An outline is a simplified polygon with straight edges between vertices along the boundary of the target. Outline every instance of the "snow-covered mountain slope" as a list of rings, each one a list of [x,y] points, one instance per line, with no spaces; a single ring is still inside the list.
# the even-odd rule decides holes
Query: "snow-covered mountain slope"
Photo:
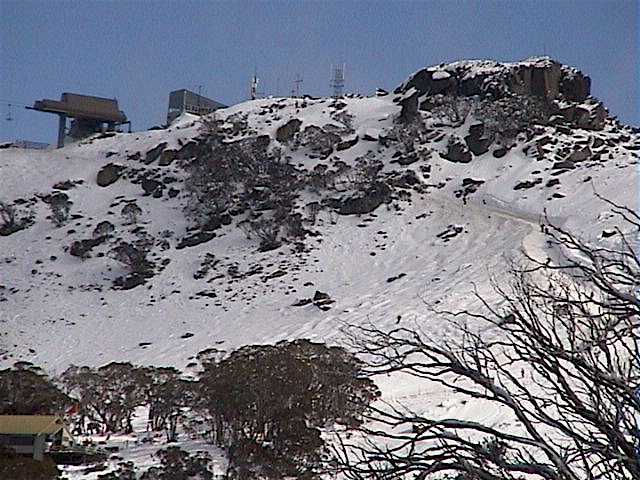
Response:
[[[260,99],[218,111],[214,119],[182,118],[166,130],[98,136],[55,151],[0,149],[0,200],[14,206],[19,216],[34,214],[32,226],[0,238],[0,347],[4,366],[25,359],[57,373],[70,364],[101,365],[115,360],[187,368],[198,351],[216,345],[223,349],[296,337],[339,343],[343,323],[373,322],[381,327],[401,322],[416,324],[433,335],[445,335],[450,327],[426,311],[424,300],[452,309],[473,308],[472,285],[490,297],[489,276],[502,277],[510,258],[519,258],[523,249],[533,257],[557,256],[538,227],[544,210],[552,221],[599,242],[615,227],[605,205],[593,191],[624,205],[634,206],[640,135],[608,118],[599,125],[557,118],[524,128],[509,141],[487,134],[488,122],[473,108],[479,97],[464,96],[470,109],[461,119],[428,102],[431,95],[410,80],[393,95],[331,99]],[[291,213],[300,213],[307,235],[302,239],[285,238],[277,249],[261,249],[254,233],[241,226],[249,213],[231,211],[223,224],[206,230],[193,215],[196,200],[187,187],[192,158],[211,147],[197,141],[209,135],[223,145],[263,144],[263,151],[294,167],[310,183],[298,188]],[[113,248],[122,242],[144,244],[154,265],[154,275],[133,289],[120,288],[128,269],[114,258]],[[59,227],[50,220],[53,193],[62,191],[71,203],[68,221]],[[595,109],[593,100],[571,99],[560,91],[554,102],[560,108]],[[362,161],[381,164],[375,182],[364,188]],[[83,258],[70,254],[72,242],[99,238]],[[311,186],[312,172],[335,171],[328,186]],[[456,72],[460,65],[432,70],[428,81],[450,80],[442,72]],[[456,85],[450,83],[438,101],[457,102]],[[133,202],[142,210],[134,220],[120,211]],[[308,302],[318,291],[327,293],[335,303]],[[371,185],[388,185],[382,194]],[[463,64],[467,77],[474,64]],[[252,186],[252,195],[267,187]],[[268,205],[257,210],[269,216]]]

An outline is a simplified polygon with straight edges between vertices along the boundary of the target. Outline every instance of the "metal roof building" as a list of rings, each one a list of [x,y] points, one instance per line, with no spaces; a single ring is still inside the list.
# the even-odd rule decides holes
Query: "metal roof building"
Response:
[[[35,460],[42,460],[44,455],[47,440],[53,440],[59,443],[66,442],[73,443],[73,438],[66,428],[61,417],[49,415],[0,415],[0,445],[11,448],[19,454],[32,456]]]
[[[82,138],[103,129],[106,123],[106,130],[114,130],[115,126],[130,123],[124,113],[118,109],[118,100],[114,99],[64,92],[59,100],[46,99],[35,101],[33,106],[27,108],[33,110],[59,115],[58,147],[63,147],[66,131],[66,122],[67,118],[73,119],[70,135],[76,138]]]
[[[185,89],[172,91],[169,96],[169,105],[167,117],[167,124],[169,124],[183,113],[189,113],[202,116],[210,113],[216,110],[227,107],[226,105],[193,92]]]

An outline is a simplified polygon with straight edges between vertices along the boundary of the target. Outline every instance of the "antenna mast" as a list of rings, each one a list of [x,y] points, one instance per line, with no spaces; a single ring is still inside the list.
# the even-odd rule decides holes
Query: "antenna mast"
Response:
[[[331,69],[332,71],[332,77],[330,82],[330,86],[333,90],[333,97],[337,98],[342,96],[345,83],[345,74],[346,64],[344,63],[341,65],[332,65]]]
[[[250,90],[250,94],[251,100],[254,100],[258,98],[258,91],[259,79],[257,76],[257,70],[254,70],[254,75],[252,76]]]
[[[295,87],[292,93],[294,97],[299,98],[300,96],[301,88],[300,88],[303,82],[303,78],[298,74],[297,73],[296,78],[294,81]]]

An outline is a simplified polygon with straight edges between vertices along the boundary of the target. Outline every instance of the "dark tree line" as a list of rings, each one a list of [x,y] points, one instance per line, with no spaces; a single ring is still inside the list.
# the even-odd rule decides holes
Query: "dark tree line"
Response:
[[[46,375],[41,368],[34,365],[29,362],[16,362],[14,366],[0,371],[0,415],[30,415],[56,413],[62,413],[73,401],[58,388]]]
[[[344,349],[303,340],[272,345],[242,347],[223,360],[206,362],[199,381],[202,390],[200,408],[204,410],[210,425],[212,440],[228,452],[229,474],[232,478],[317,478],[329,453],[320,434],[320,428],[337,423],[352,427],[360,424],[365,406],[379,395],[374,383],[362,377],[360,362]]]
[[[70,366],[55,383],[34,365],[19,362],[13,369],[0,371],[0,407],[3,413],[32,414],[62,414],[73,405],[75,431],[81,433],[133,432],[133,416],[138,407],[148,406],[148,429],[165,433],[167,442],[178,441],[177,428],[181,423],[187,431],[202,433],[226,452],[229,463],[228,478],[317,478],[327,467],[330,454],[320,430],[338,424],[351,428],[359,426],[365,407],[380,394],[372,381],[362,376],[362,364],[345,349],[304,340],[268,345],[246,346],[227,355],[216,349],[206,350],[197,356],[203,368],[197,378],[186,378],[173,367],[143,367],[124,362],[113,362],[98,368]],[[180,465],[189,465],[188,471],[206,468],[207,459],[170,449],[161,454],[162,466],[145,474],[144,479],[180,478],[170,473]],[[131,465],[123,464],[118,468],[122,477],[130,475]]]

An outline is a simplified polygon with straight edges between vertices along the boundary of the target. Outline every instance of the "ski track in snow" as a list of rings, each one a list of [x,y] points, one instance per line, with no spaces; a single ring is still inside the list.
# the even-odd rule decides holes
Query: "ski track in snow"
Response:
[[[341,217],[322,212],[315,227],[323,235],[306,240],[314,249],[297,260],[283,248],[261,254],[237,227],[228,227],[208,243],[176,251],[176,240],[183,237],[189,224],[182,211],[185,198],[161,201],[142,196],[140,186],[122,180],[103,190],[95,185],[96,172],[111,161],[127,164],[126,155],[139,151],[143,153],[165,140],[172,149],[198,135],[198,123],[187,117],[167,131],[137,132],[45,152],[0,150],[0,201],[31,197],[35,193],[50,193],[53,183],[69,179],[84,179],[84,183],[69,191],[73,213],[81,213],[83,218],[59,229],[44,218],[49,213],[41,201],[36,205],[37,223],[30,228],[0,240],[0,298],[0,348],[10,353],[0,360],[5,367],[19,359],[31,361],[55,375],[71,364],[102,365],[112,361],[174,366],[184,370],[197,352],[217,344],[228,350],[247,344],[303,337],[333,343],[344,342],[343,325],[372,323],[384,329],[399,324],[420,329],[432,338],[444,341],[457,332],[449,323],[428,312],[425,301],[444,310],[481,308],[472,288],[489,301],[497,299],[489,284],[489,278],[505,279],[509,259],[520,259],[522,251],[539,260],[561,261],[562,253],[547,244],[538,224],[546,207],[551,222],[600,242],[602,231],[618,224],[592,190],[621,204],[634,205],[636,157],[618,146],[613,159],[554,176],[548,164],[525,156],[522,143],[498,160],[488,153],[467,164],[455,164],[438,157],[446,140],[434,142],[429,179],[414,165],[403,168],[414,171],[424,184],[445,186],[428,188],[426,193],[413,192],[411,202],[401,201],[399,211],[383,205],[369,215]],[[128,229],[108,213],[118,196],[136,200],[144,211],[143,225],[153,235],[172,229],[171,248],[160,255],[172,261],[147,285],[128,291],[110,290],[111,281],[125,270],[109,257],[78,260],[63,250],[73,240],[89,237],[94,224],[108,217],[127,239]],[[464,402],[434,386],[400,375],[377,379],[385,398],[434,415],[467,417],[499,424],[505,417],[482,402]],[[263,99],[238,105],[217,113],[224,117],[240,112],[249,112],[249,127],[274,138],[277,127],[292,118],[301,118],[304,126],[337,123],[329,114],[331,100],[310,101],[305,109],[289,98],[275,114],[261,115],[261,108],[279,100]],[[345,99],[355,134],[376,136],[391,127],[400,107],[388,98]],[[209,281],[192,279],[205,253],[211,252],[222,261],[222,278]],[[326,313],[313,305],[293,307],[295,300],[312,297],[316,289],[330,294],[336,303]],[[340,153],[340,159],[348,163],[371,150],[385,154],[377,142],[360,140],[355,146]],[[485,181],[465,202],[454,195],[465,176]],[[227,267],[236,264],[242,272],[259,263],[264,273],[238,280],[229,277]],[[290,151],[293,163],[312,168],[318,161]],[[514,191],[517,182],[536,177],[544,180],[530,189]],[[189,298],[205,288],[216,292],[217,298]],[[461,231],[448,240],[437,236],[455,226]],[[284,276],[264,281],[259,278],[284,269]],[[559,178],[562,184],[546,188],[545,180]],[[385,158],[385,169],[402,169]],[[606,139],[612,132],[595,133]],[[79,231],[70,235],[69,226]]]

